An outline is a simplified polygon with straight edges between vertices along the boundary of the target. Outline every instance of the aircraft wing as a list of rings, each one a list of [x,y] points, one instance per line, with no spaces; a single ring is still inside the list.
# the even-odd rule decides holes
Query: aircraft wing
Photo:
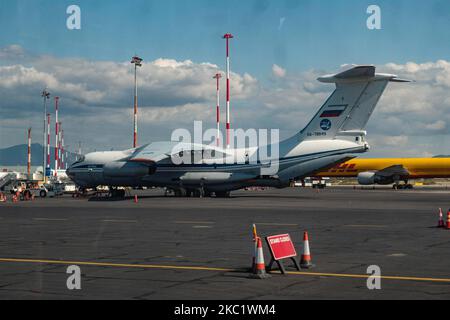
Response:
[[[410,173],[407,169],[402,166],[404,165],[393,165],[395,166],[391,166],[378,171],[375,173],[379,176],[386,177],[400,176],[402,177],[411,175],[410,174]]]
[[[164,142],[160,143],[154,143],[138,148],[127,160],[130,162],[136,162],[145,164],[152,165],[170,157],[171,157],[172,151],[174,147],[174,144],[170,142]]]

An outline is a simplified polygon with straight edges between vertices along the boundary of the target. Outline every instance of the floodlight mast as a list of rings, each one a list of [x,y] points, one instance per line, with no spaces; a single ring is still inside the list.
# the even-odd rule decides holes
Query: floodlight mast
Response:
[[[223,38],[226,39],[226,85],[227,89],[226,98],[226,149],[230,148],[230,66],[229,45],[229,40],[234,38],[233,34],[228,33],[223,36]]]
[[[220,145],[220,78],[223,76],[219,73],[218,73],[212,78],[215,79],[216,79],[216,115],[217,131],[216,144],[218,148]]]
[[[45,180],[46,174],[46,167],[50,164],[46,164],[46,131],[47,125],[46,127],[47,115],[47,102],[50,98],[50,94],[47,90],[47,88],[46,87],[41,94],[41,98],[42,96],[44,100],[44,119],[43,138],[43,180]]]
[[[133,144],[133,148],[137,148],[137,121],[138,103],[138,99],[137,78],[137,67],[141,67],[143,59],[135,55],[136,56],[132,57],[131,63],[134,64],[134,121]]]

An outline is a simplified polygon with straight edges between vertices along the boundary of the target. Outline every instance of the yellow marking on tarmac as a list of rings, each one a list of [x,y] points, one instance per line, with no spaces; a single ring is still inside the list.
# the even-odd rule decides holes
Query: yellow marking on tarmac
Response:
[[[33,220],[38,221],[67,221],[67,219],[63,219],[47,218],[33,218]]]
[[[245,271],[237,269],[228,268],[193,266],[154,265],[106,263],[96,262],[68,261],[56,260],[24,259],[0,258],[0,262],[9,263],[49,264],[60,265],[96,266],[99,267],[135,268],[146,269],[160,269],[177,270],[200,271],[231,272],[239,272],[244,273]],[[323,277],[346,278],[367,279],[370,277],[388,280],[411,281],[424,282],[433,282],[450,283],[450,279],[446,278],[411,277],[407,276],[374,276],[362,274],[352,274],[330,273],[306,272],[287,272],[287,274],[293,275],[310,276]],[[276,274],[281,272],[272,272]]]
[[[215,224],[215,222],[205,221],[176,221],[173,223],[178,224],[193,224],[197,225],[208,224]]]
[[[298,224],[293,224],[277,223],[255,223],[258,227],[258,225],[265,226],[298,226]]]
[[[196,225],[197,226],[193,226],[192,228],[197,229],[208,229],[213,228],[212,226],[208,226]]]
[[[375,276],[369,275],[347,274],[324,273],[296,272],[287,272],[287,274],[296,275],[320,276],[325,277],[332,277],[353,278],[357,278],[368,279],[369,277],[382,279],[387,280],[398,280],[409,281],[430,282],[441,282],[450,283],[450,279],[440,278],[435,278],[415,277],[393,276]]]
[[[118,223],[136,223],[139,221],[135,220],[102,220],[102,222]]]
[[[45,264],[68,265],[88,266],[111,267],[130,268],[153,269],[165,269],[180,270],[203,271],[212,271],[229,272],[233,272],[238,271],[234,269],[220,268],[202,267],[188,266],[181,266],[159,265],[152,265],[130,264],[105,263],[97,262],[66,261],[50,260],[19,259],[6,259],[0,258],[0,262],[22,263]]]
[[[359,228],[385,228],[389,226],[384,225],[344,225],[344,227]]]

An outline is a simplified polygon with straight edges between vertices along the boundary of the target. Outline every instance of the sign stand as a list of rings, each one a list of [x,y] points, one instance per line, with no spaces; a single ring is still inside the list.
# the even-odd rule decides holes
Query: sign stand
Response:
[[[272,236],[266,237],[266,241],[270,250],[271,254],[271,260],[267,268],[268,271],[270,272],[274,263],[277,263],[279,269],[284,276],[286,271],[282,260],[289,259],[294,263],[295,268],[299,271],[301,270],[298,261],[294,258],[298,256],[289,234],[284,234],[282,235]]]

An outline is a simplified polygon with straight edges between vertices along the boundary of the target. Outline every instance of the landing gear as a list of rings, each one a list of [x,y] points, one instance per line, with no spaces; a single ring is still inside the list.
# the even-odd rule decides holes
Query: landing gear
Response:
[[[175,197],[186,197],[187,195],[187,190],[183,188],[179,188],[174,191]]]
[[[193,190],[193,196],[197,198],[203,198],[205,196],[205,192],[203,188],[198,188]]]
[[[215,192],[216,197],[219,198],[229,198],[230,196],[230,192],[228,191],[217,191],[219,192]]]
[[[176,197],[190,197],[199,198],[210,197],[212,193],[206,190],[202,187],[198,188],[186,188],[182,187],[174,189],[170,188],[166,189],[165,194],[165,196],[170,196],[168,195],[172,194]]]
[[[123,189],[118,189],[110,188],[110,197],[113,198],[125,198],[125,190]]]
[[[408,181],[404,181],[404,184],[401,184],[397,181],[398,182],[394,183],[393,188],[395,190],[412,190],[414,188],[413,185],[408,183]]]

